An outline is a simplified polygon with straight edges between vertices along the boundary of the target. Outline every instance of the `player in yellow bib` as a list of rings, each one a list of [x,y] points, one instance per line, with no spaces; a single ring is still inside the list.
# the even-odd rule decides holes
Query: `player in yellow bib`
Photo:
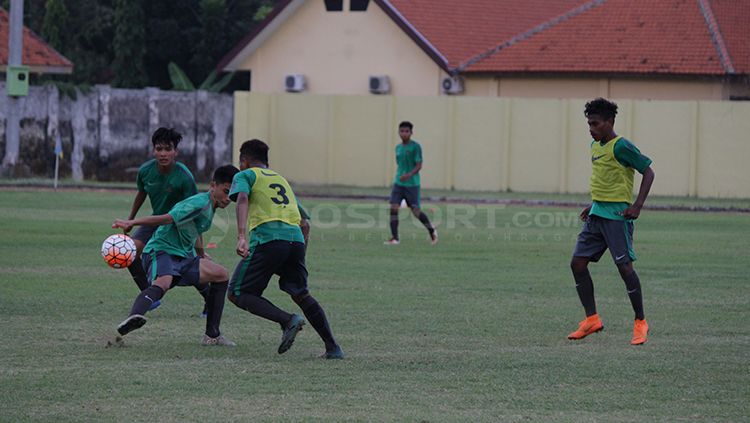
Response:
[[[578,294],[587,318],[579,323],[578,329],[568,335],[568,339],[579,340],[604,328],[596,309],[593,284],[588,268],[588,262],[597,262],[608,248],[625,284],[635,315],[634,329],[631,344],[638,345],[647,342],[648,326],[644,315],[641,285],[632,263],[636,259],[632,243],[634,227],[634,220],[638,218],[654,179],[654,173],[651,167],[652,161],[641,153],[634,145],[614,132],[614,124],[617,108],[616,104],[602,98],[598,98],[585,104],[585,114],[593,140],[591,146],[592,175],[590,180],[592,203],[581,212],[581,219],[585,222],[577,241],[571,262],[571,266]],[[634,175],[636,170],[643,175],[637,198],[632,202]]]
[[[305,316],[324,342],[326,350],[321,357],[328,359],[340,359],[344,357],[344,353],[333,337],[325,312],[308,290],[305,257],[307,235],[309,231],[308,216],[299,204],[293,191],[284,177],[268,168],[268,147],[264,142],[255,139],[243,143],[240,150],[240,173],[235,175],[229,197],[237,203],[237,216],[238,238],[236,253],[242,257],[232,276],[228,291],[228,299],[238,307],[258,316],[279,323],[282,329],[282,338],[278,350],[279,354],[286,352],[305,323],[301,316],[283,311],[262,296],[273,274],[279,275],[279,288],[291,296],[292,300],[301,308]]]

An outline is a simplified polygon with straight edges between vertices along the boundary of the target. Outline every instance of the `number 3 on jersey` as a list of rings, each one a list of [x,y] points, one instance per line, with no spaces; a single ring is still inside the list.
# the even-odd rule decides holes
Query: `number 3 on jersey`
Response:
[[[273,197],[269,198],[276,204],[281,205],[289,205],[289,199],[286,195],[286,190],[284,186],[280,184],[275,183],[268,186],[276,191],[277,197]]]

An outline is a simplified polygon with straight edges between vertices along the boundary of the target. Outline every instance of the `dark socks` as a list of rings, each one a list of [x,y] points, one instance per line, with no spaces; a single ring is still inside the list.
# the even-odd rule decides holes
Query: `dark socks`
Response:
[[[643,301],[642,298],[641,285],[638,277],[635,271],[634,271],[626,275],[621,275],[626,285],[628,295],[635,314],[635,318],[640,320],[644,319]]]
[[[247,294],[243,294],[235,299],[234,303],[239,307],[255,315],[278,323],[283,326],[291,319],[292,315],[280,309],[263,297]]]
[[[165,291],[158,286],[152,285],[141,292],[137,297],[131,309],[130,315],[138,314],[144,316],[153,303],[161,299],[164,295]]]
[[[430,234],[434,233],[434,229],[425,213],[421,211],[420,212],[420,216],[419,214],[418,218],[422,224],[426,227]]]
[[[596,309],[593,283],[588,269],[585,269],[583,272],[573,273],[576,284],[576,289],[580,300],[584,308],[587,317],[596,314]]]
[[[302,310],[305,316],[310,323],[324,342],[327,351],[331,351],[337,347],[337,344],[334,338],[325,314],[323,309],[313,297],[308,295],[297,302],[298,305]]]
[[[200,285],[195,285],[195,287],[199,294],[203,297],[204,301],[204,305],[203,312],[204,314],[207,313],[209,306],[209,298],[210,284],[198,284]]]
[[[206,291],[206,303],[207,309],[206,326],[206,330],[205,334],[210,337],[215,338],[220,335],[220,324],[224,306],[227,288],[227,281],[219,283],[209,283],[205,290],[198,290],[202,295],[204,291]]]
[[[149,286],[146,273],[142,266],[142,262],[140,257],[136,257],[134,262],[127,268],[140,291],[144,291]]]
[[[399,224],[398,210],[390,210],[390,227],[393,240],[394,239],[398,240],[398,222]]]

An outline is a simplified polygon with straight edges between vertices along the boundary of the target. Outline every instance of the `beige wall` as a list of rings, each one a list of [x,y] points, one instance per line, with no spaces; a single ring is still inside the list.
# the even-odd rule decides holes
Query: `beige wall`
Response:
[[[308,89],[307,94],[369,94],[369,75],[389,75],[392,92],[401,95],[438,95],[443,72],[377,5],[371,2],[366,12],[349,12],[346,3],[344,12],[326,12],[323,1],[306,1],[239,67],[252,70],[252,91],[266,93],[284,93],[284,79],[286,74],[299,73],[306,75]]]
[[[235,161],[240,142],[255,137],[266,140],[271,147],[271,166],[296,183],[390,186],[395,169],[394,149],[399,141],[396,126],[402,120],[411,120],[415,125],[413,138],[422,144],[424,157],[422,187],[466,190],[565,193],[587,192],[590,169],[589,134],[582,112],[585,100],[453,97],[363,96],[325,96],[282,94],[236,93],[235,98]],[[659,195],[688,195],[704,197],[750,197],[750,144],[746,141],[750,128],[750,102],[695,102],[619,100],[620,109],[615,126],[617,133],[630,139],[653,160],[656,179],[652,192]],[[641,181],[637,175],[636,189]]]
[[[719,100],[728,99],[729,95],[743,92],[741,84],[725,84],[719,81],[652,79],[643,78],[637,79],[612,78],[516,77],[505,77],[480,76],[466,78],[466,96],[477,96],[533,98],[579,98],[584,99],[597,97],[629,99],[684,100]]]

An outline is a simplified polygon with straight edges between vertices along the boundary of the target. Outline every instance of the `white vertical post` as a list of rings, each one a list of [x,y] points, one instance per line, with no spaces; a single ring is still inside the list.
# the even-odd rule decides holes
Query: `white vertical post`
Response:
[[[16,164],[19,156],[19,149],[20,115],[19,110],[20,104],[20,100],[15,97],[9,96],[7,104],[9,108],[7,115],[6,134],[6,149],[4,158],[2,163],[5,168],[12,171]],[[11,0],[9,28],[9,54],[8,67],[13,66],[21,65],[22,57],[23,33],[23,0]],[[6,92],[8,88],[6,85]]]

